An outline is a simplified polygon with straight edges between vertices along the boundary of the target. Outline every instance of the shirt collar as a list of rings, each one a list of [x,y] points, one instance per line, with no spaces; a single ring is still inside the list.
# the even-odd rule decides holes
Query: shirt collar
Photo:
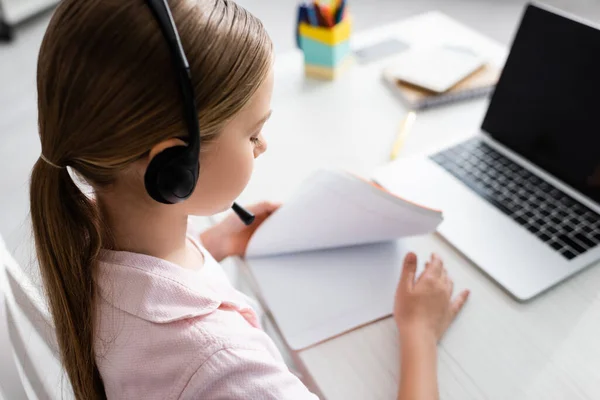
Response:
[[[205,252],[205,265],[199,270],[194,271],[155,257],[136,253],[102,250],[94,279],[100,296],[115,307],[146,320],[158,323],[167,323],[212,313],[224,303],[234,304],[236,301],[226,301],[226,293],[211,284],[211,279],[206,272],[209,262],[217,262]]]

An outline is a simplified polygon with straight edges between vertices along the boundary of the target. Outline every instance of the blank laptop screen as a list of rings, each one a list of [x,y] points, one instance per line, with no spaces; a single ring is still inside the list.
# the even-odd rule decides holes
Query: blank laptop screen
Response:
[[[595,201],[600,204],[600,30],[530,5],[525,12],[500,79],[498,83],[482,126],[483,130],[497,140]]]

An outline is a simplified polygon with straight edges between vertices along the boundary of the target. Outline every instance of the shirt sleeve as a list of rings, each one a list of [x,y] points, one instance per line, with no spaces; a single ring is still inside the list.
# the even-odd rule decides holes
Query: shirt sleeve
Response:
[[[226,348],[218,351],[199,367],[182,392],[181,399],[231,400],[242,399],[281,400],[287,399],[300,400],[318,400],[295,375],[291,373],[283,361],[277,360],[266,350]]]

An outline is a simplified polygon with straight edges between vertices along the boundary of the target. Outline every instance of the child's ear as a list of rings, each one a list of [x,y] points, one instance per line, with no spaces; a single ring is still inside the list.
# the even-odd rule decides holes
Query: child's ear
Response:
[[[147,160],[148,164],[156,155],[165,150],[172,147],[181,146],[187,146],[187,143],[180,139],[176,138],[172,138],[159,143],[152,148],[149,153]]]

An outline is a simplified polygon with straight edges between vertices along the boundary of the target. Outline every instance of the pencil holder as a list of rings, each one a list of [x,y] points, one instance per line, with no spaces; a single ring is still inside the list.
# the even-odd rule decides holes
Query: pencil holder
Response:
[[[307,76],[320,79],[333,80],[345,71],[352,62],[350,42],[352,27],[352,23],[350,15],[346,15],[345,18],[333,27],[325,27],[315,26],[305,23],[301,23],[299,27],[300,43],[300,47],[304,54],[305,72]]]

